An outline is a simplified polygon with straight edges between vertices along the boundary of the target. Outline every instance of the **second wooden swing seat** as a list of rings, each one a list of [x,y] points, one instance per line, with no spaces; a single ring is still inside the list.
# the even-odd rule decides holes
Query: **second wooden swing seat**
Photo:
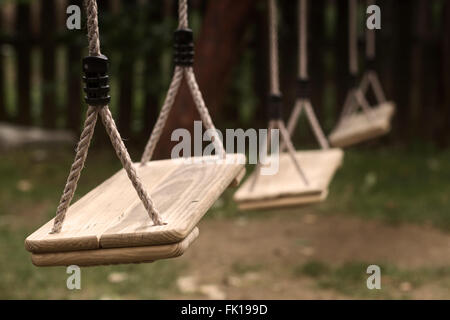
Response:
[[[257,181],[252,190],[252,181],[256,172],[253,173],[243,184],[235,195],[235,199],[238,203],[239,208],[243,210],[266,209],[304,205],[324,201],[328,194],[328,187],[337,169],[341,166],[343,159],[343,151],[340,149],[329,149],[327,150],[319,150],[297,151],[295,154],[296,159],[306,174],[309,184],[305,184],[299,179],[293,162],[287,153],[283,153],[279,155],[279,171],[274,175],[259,175]]]
[[[378,77],[376,72],[372,70],[368,70],[364,75],[360,85],[349,92],[341,119],[336,127],[329,136],[330,143],[334,146],[339,147],[343,147],[353,145],[380,136],[384,135],[390,132],[392,119],[395,113],[395,104],[391,101],[387,101]],[[373,90],[377,103],[375,106],[370,106],[365,97],[369,89]],[[360,107],[361,111],[357,112]]]
[[[388,101],[386,101],[372,108],[366,112],[356,112],[351,115],[345,117],[334,130],[330,133],[329,138],[331,145],[338,147],[344,147],[352,145],[384,135],[390,132],[391,128],[391,121],[395,111],[395,103]]]
[[[226,154],[198,87],[193,70],[193,36],[188,24],[186,0],[179,0],[180,23],[175,35],[175,72],[165,101],[146,147],[140,163],[133,164],[112,118],[108,105],[110,99],[107,70],[107,58],[101,54],[99,48],[96,0],[86,0],[90,56],[83,61],[86,101],[89,105],[85,124],[72,168],[55,218],[45,224],[25,240],[25,248],[31,252],[32,262],[38,266],[64,266],[68,265],[89,266],[114,264],[150,262],[161,259],[173,258],[182,255],[199,235],[197,224],[228,186],[236,186],[245,173],[245,154]],[[150,161],[156,145],[160,138],[183,77],[185,78],[197,108],[214,144],[217,155],[211,156]],[[98,115],[100,115],[124,168],[69,207],[86,158]]]
[[[309,97],[309,79],[307,69],[307,0],[298,0],[299,46],[298,55],[299,78],[296,103],[286,128],[281,116],[281,99],[278,75],[277,22],[277,8],[274,0],[269,0],[269,17],[271,70],[270,74],[271,82],[271,113],[269,125],[269,131],[278,127],[283,143],[280,148],[281,152],[267,157],[263,164],[268,167],[272,161],[278,160],[278,170],[275,174],[263,175],[261,168],[262,164],[258,164],[257,168],[243,184],[235,194],[234,199],[241,210],[269,209],[305,205],[320,202],[327,198],[329,185],[337,169],[341,166],[343,159],[343,151],[339,149],[330,149],[328,142],[317,119]],[[291,138],[302,112],[304,112],[313,132],[321,147],[319,150],[309,150],[295,151]]]

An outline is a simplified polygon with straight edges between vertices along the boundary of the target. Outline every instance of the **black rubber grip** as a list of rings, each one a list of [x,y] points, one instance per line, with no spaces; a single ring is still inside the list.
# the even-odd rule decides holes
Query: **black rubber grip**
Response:
[[[108,73],[109,65],[108,58],[105,56],[88,56],[83,59],[83,70],[84,74],[83,78],[84,84],[85,100],[88,105],[95,106],[104,106],[109,104],[111,98],[109,94],[110,90],[109,81],[109,77]]]
[[[174,36],[174,61],[175,65],[180,66],[193,66],[194,62],[194,48],[193,33],[191,29],[180,29],[175,31]]]
[[[268,114],[269,120],[281,120],[283,115],[282,116],[283,111],[282,104],[282,96],[280,95],[270,95],[268,101]]]
[[[354,88],[358,87],[359,83],[358,82],[358,76],[356,75],[349,74],[348,79],[348,84],[349,88],[353,89]]]
[[[306,99],[310,97],[311,90],[310,87],[310,81],[305,79],[297,79],[297,98],[302,99]]]
[[[375,59],[368,59],[370,58],[366,59],[365,63],[366,65],[366,69],[369,70],[376,70],[376,63]]]

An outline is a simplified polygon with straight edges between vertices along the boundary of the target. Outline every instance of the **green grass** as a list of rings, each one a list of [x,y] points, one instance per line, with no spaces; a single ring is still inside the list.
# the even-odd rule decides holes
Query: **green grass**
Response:
[[[331,266],[319,261],[311,261],[301,265],[295,266],[293,270],[294,277],[306,277],[313,278],[319,288],[326,289],[332,289],[351,297],[365,298],[370,299],[374,298],[385,299],[406,299],[410,298],[407,290],[401,290],[403,284],[407,283],[413,288],[417,288],[434,283],[439,283],[439,286],[450,289],[450,268],[439,267],[438,268],[401,269],[395,266],[388,264],[379,265],[381,272],[381,289],[368,290],[366,283],[367,279],[370,275],[366,273],[367,267],[371,264],[360,262],[350,262],[337,266]]]
[[[261,270],[264,269],[262,265],[258,264],[252,264],[237,262],[235,262],[231,267],[232,272],[239,275],[243,275],[250,272],[256,272]]]
[[[61,267],[51,268],[36,268],[31,263],[29,253],[24,250],[24,239],[40,225],[48,220],[53,216],[72,161],[73,150],[48,153],[46,161],[36,161],[39,156],[32,152],[16,152],[2,156],[0,164],[0,250],[2,257],[0,261],[0,299],[60,299],[141,298],[161,298],[167,290],[172,290],[181,264],[168,261],[161,261],[157,263],[149,264],[83,268],[81,286],[90,290],[71,291],[66,288],[67,270]],[[111,152],[94,152],[90,153],[78,187],[76,198],[80,197],[112,174],[120,167],[120,163]],[[118,272],[126,274],[126,279],[119,283],[111,283],[108,279],[109,274]],[[21,191],[19,186],[21,182],[26,181],[30,187],[30,191]]]
[[[421,224],[429,224],[446,231],[450,231],[450,162],[450,151],[438,153],[399,150],[393,149],[378,149],[376,150],[346,150],[343,165],[337,172],[330,186],[330,192],[327,201],[310,207],[319,213],[328,214],[346,214],[358,216],[362,218],[379,219],[389,223],[396,224],[407,222]],[[275,211],[240,212],[232,200],[233,190],[228,190],[224,195],[221,201],[214,207],[209,216],[214,217],[232,217],[243,216],[247,218],[262,218],[271,216]],[[252,171],[254,166],[247,166],[247,177]]]
[[[68,291],[65,285],[67,275],[64,268],[36,268],[31,264],[29,254],[24,250],[23,243],[25,237],[53,216],[73,158],[73,149],[43,152],[39,151],[19,151],[0,156],[0,239],[0,298],[59,298],[68,299],[91,298],[161,298],[168,292],[174,289],[174,282],[183,267],[176,260],[162,261],[152,264],[99,267],[82,269],[82,286],[90,290]],[[331,214],[355,215],[362,218],[379,219],[393,223],[404,223],[431,224],[444,230],[450,230],[449,196],[450,190],[450,152],[428,155],[412,152],[406,153],[393,150],[346,152],[344,166],[337,174],[332,184],[328,201],[313,208],[319,213]],[[364,297],[393,297],[388,294],[368,293],[365,284],[366,275],[362,264],[355,263],[338,267],[326,266],[316,262],[296,269],[296,274],[317,279],[318,285],[323,288],[333,288],[352,295],[360,294]],[[91,150],[76,193],[76,200],[120,168],[120,164],[111,150],[107,148],[102,150]],[[233,190],[229,190],[214,206],[206,219],[241,217],[252,219],[258,219],[270,216],[273,212],[268,211],[261,214],[239,212],[232,200]],[[392,288],[405,278],[414,285],[420,285],[422,279],[432,279],[442,276],[448,281],[449,270],[416,270],[409,274],[392,266],[384,266],[386,276],[394,278]],[[128,276],[122,283],[111,283],[107,276],[117,272],[124,273]],[[232,271],[238,274],[260,268],[251,265],[235,265]]]
[[[23,243],[24,237],[32,230],[26,229],[20,229],[12,231],[3,226],[0,230],[0,252],[2,252],[2,259],[0,259],[0,299],[113,299],[117,298],[126,299],[135,299],[139,298],[158,299],[166,292],[173,289],[176,276],[181,268],[179,264],[166,261],[150,264],[92,267],[81,269],[81,290],[67,290],[66,285],[67,276],[65,267],[37,268],[31,264],[29,253],[24,250]],[[112,283],[109,277],[116,272],[125,275],[123,282]]]
[[[450,230],[450,172],[450,152],[435,154],[412,152],[405,153],[393,150],[382,150],[378,151],[350,151],[345,154],[344,166],[337,174],[331,186],[329,200],[317,208],[325,212],[351,213],[364,218],[379,218],[392,223],[412,222],[420,224],[427,223],[447,231]]]

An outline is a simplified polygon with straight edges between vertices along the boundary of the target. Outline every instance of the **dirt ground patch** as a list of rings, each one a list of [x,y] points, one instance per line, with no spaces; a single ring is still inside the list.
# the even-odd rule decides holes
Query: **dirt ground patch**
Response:
[[[214,219],[203,220],[200,226],[200,236],[185,256],[177,260],[186,266],[178,282],[178,292],[167,298],[202,298],[253,299],[328,299],[377,297],[404,298],[450,298],[449,281],[449,272],[442,275],[443,279],[435,279],[416,285],[404,275],[399,284],[391,279],[391,275],[384,277],[382,268],[382,280],[390,289],[390,293],[371,296],[359,295],[357,291],[348,293],[319,285],[317,279],[296,273],[301,266],[313,261],[332,268],[356,261],[365,264],[389,265],[402,270],[444,270],[450,266],[450,235],[429,227],[406,225],[394,226],[371,220],[363,220],[342,215],[319,215],[307,210],[282,212],[260,218]],[[367,291],[365,279],[368,275],[364,275],[359,289]],[[422,273],[415,272],[415,278],[422,278]],[[361,274],[366,273],[362,266]]]

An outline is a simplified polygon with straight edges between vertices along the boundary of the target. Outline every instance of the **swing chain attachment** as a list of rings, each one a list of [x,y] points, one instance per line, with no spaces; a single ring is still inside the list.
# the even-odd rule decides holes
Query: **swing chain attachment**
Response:
[[[174,32],[174,62],[176,66],[188,67],[192,67],[194,63],[194,50],[193,31],[188,28],[182,28],[184,29],[179,29]]]
[[[268,112],[269,120],[281,120],[283,115],[282,99],[282,95],[280,94],[272,94],[269,96],[268,103]]]
[[[108,105],[111,99],[109,93],[110,91],[108,71],[109,67],[108,58],[103,55],[98,56],[89,56],[84,58],[82,62],[84,75],[83,77],[84,87],[84,92],[86,93],[85,100],[88,105],[98,107],[102,107]]]

